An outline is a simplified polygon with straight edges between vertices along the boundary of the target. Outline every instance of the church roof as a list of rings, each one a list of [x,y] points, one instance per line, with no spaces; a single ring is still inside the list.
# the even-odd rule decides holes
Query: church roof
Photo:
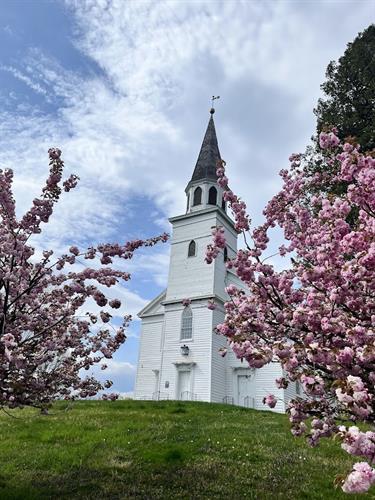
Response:
[[[210,180],[217,181],[216,168],[217,170],[217,161],[221,159],[213,117],[214,109],[212,108],[210,112],[211,116],[207,128],[195,167],[190,183],[203,180]]]
[[[161,303],[165,299],[167,290],[165,289],[156,297],[145,306],[137,315],[142,319],[145,317],[150,316],[154,316],[164,314],[164,309]]]

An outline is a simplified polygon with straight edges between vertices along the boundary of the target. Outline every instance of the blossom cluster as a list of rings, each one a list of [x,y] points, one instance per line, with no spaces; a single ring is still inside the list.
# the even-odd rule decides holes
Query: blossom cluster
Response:
[[[42,407],[55,398],[81,398],[95,396],[99,390],[111,387],[111,382],[101,383],[92,376],[82,377],[81,373],[88,370],[105,358],[109,360],[126,338],[125,332],[131,318],[127,314],[118,325],[111,325],[112,313],[108,310],[101,309],[98,314],[84,313],[87,301],[92,298],[100,308],[106,307],[115,310],[121,308],[121,301],[116,298],[109,299],[105,290],[130,279],[130,273],[109,267],[115,257],[119,259],[131,259],[137,249],[168,240],[166,234],[146,240],[137,240],[119,244],[105,244],[82,250],[72,244],[67,254],[54,258],[53,251],[45,250],[39,261],[29,241],[30,237],[41,232],[42,223],[47,223],[63,190],[67,192],[76,186],[79,177],[73,175],[63,182],[63,163],[60,149],[54,148],[49,150],[50,172],[40,197],[34,199],[32,206],[20,220],[16,217],[15,202],[12,192],[13,171],[9,170],[0,171],[0,406],[17,407],[28,405]],[[90,268],[85,262],[95,260]],[[77,262],[79,266],[69,270]]]
[[[218,178],[218,184],[224,189],[223,196],[224,201],[228,202],[229,206],[232,210],[235,217],[235,229],[239,232],[248,230],[250,226],[250,221],[249,217],[246,212],[246,206],[245,202],[238,197],[233,192],[228,186],[228,179],[225,174],[225,166],[226,164],[224,160],[219,160],[216,173]]]
[[[361,462],[354,464],[352,472],[346,478],[342,485],[342,488],[345,493],[363,493],[367,492],[370,487],[375,483],[375,469],[370,466],[367,462]]]
[[[320,173],[313,172],[303,161],[303,156],[294,154],[290,157],[291,169],[280,171],[283,183],[281,191],[271,199],[264,211],[265,223],[253,229],[249,227],[250,220],[244,211],[244,204],[229,189],[223,162],[217,168],[218,183],[226,189],[225,197],[229,201],[237,227],[244,234],[246,246],[227,264],[243,282],[249,293],[232,286],[226,290],[230,298],[225,305],[226,319],[216,330],[226,337],[236,356],[246,361],[251,367],[259,368],[270,362],[280,362],[285,375],[276,381],[277,388],[285,388],[291,383],[300,382],[304,395],[289,402],[288,411],[294,435],[305,435],[312,446],[317,445],[322,437],[328,437],[337,433],[339,420],[344,419],[371,424],[375,423],[375,159],[370,155],[362,154],[354,143],[341,144],[334,129],[320,134],[320,145],[327,170]],[[289,257],[290,267],[280,272],[266,261],[269,244],[269,231],[276,226],[282,229],[285,241],[278,251],[281,256]],[[360,463],[343,484],[344,491],[362,491],[372,483],[372,472]],[[347,445],[350,434],[341,433],[345,450],[351,454],[365,456],[370,462],[374,459],[367,453],[368,439],[357,440],[355,447]],[[215,239],[208,250],[208,262],[218,254],[220,248]],[[328,187],[339,183],[346,186],[339,195]],[[313,191],[317,194],[307,203],[305,193]]]
[[[208,245],[206,251],[205,261],[209,264],[213,262],[213,261],[218,255],[225,247],[226,242],[224,229],[221,227],[217,227],[212,230],[213,244]]]
[[[275,396],[271,394],[266,396],[263,399],[263,404],[265,404],[269,406],[270,408],[274,408],[276,406],[277,402],[277,400]]]
[[[113,401],[117,400],[119,396],[117,393],[110,393],[108,394],[103,394],[102,396],[102,400],[106,400]]]

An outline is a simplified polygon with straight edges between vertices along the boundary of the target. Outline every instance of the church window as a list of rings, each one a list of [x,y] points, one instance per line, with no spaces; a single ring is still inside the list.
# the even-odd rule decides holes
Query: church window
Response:
[[[202,191],[201,187],[197,187],[194,192],[193,201],[193,206],[200,205],[202,202]]]
[[[189,208],[190,194],[189,195],[188,193],[187,198],[187,207],[186,209],[188,212]]]
[[[194,257],[196,254],[196,244],[194,240],[193,240],[189,243],[188,252],[188,257]]]
[[[182,313],[181,332],[180,340],[184,340],[191,339],[192,337],[192,321],[193,317],[191,308],[188,306],[189,307],[185,307]]]
[[[224,250],[224,262],[227,262],[228,260],[228,254],[227,247],[225,247]]]
[[[226,203],[223,197],[222,202],[222,206],[221,204],[222,209],[226,212]]]
[[[212,205],[216,205],[217,201],[217,190],[213,185],[209,190],[208,204]]]

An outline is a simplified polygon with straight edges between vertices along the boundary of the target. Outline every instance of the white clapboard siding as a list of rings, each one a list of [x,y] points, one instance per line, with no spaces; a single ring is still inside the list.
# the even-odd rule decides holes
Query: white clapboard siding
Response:
[[[285,400],[284,391],[276,387],[275,379],[282,376],[282,369],[279,363],[271,363],[261,368],[254,371],[249,367],[246,361],[241,362],[241,360],[237,359],[233,352],[229,349],[226,357],[227,363],[226,370],[226,374],[228,382],[227,387],[227,396],[233,399],[234,404],[244,405],[244,402],[238,400],[238,376],[243,375],[255,375],[255,381],[256,388],[255,393],[250,396],[254,398],[253,405],[255,409],[264,410],[269,410],[270,408],[263,404],[263,398],[269,394],[273,394],[278,399],[277,406],[272,410],[283,414],[285,410]]]
[[[213,332],[212,335],[212,350],[211,355],[212,359],[211,376],[211,401],[213,402],[222,403],[227,394],[227,384],[226,359],[220,355],[219,349],[227,345],[226,339],[223,336]],[[213,324],[214,328],[218,324],[223,322],[224,318],[224,312],[223,307],[217,306],[218,308],[213,311]]]
[[[211,212],[200,216],[190,217],[181,220],[174,223],[173,238],[172,237],[170,264],[167,293],[166,300],[172,300],[196,297],[213,293],[214,275],[214,266],[207,265],[204,260],[206,248],[211,239],[211,227],[214,223],[215,219]],[[196,255],[193,257],[188,257],[188,250],[189,244],[193,239],[196,244]]]
[[[199,301],[197,303],[193,302],[190,306],[193,314],[193,332],[191,340],[180,340],[181,322],[183,307],[180,303],[165,306],[165,331],[164,329],[165,340],[162,355],[161,386],[161,391],[168,392],[170,399],[179,399],[178,388],[178,372],[183,364],[190,364],[191,376],[191,393],[197,396],[200,401],[210,401],[210,380],[211,378],[209,361],[211,349],[210,341],[211,337],[208,333],[212,327],[211,311],[208,310],[205,302]],[[187,345],[189,348],[189,357],[182,356],[181,345]]]
[[[223,259],[218,259],[208,266],[205,261],[206,246],[212,242],[212,227],[223,226],[226,234],[228,253],[232,256],[236,250],[236,234],[231,223],[222,212],[213,208],[199,213],[191,214],[171,219],[173,226],[173,234],[171,244],[171,254],[166,301],[209,295],[216,293],[222,296],[224,289],[225,268],[223,264]],[[193,239],[196,244],[196,257],[188,257],[188,250],[189,244]]]
[[[162,314],[145,318],[142,321],[139,355],[135,387],[135,399],[151,398],[156,390],[156,376],[154,370],[160,370],[160,363],[161,341],[164,318]]]
[[[284,391],[285,395],[285,399],[286,409],[290,400],[295,398],[298,397],[304,397],[304,396],[301,384],[300,387],[300,394],[297,394],[297,391],[296,382],[290,382],[288,386]]]

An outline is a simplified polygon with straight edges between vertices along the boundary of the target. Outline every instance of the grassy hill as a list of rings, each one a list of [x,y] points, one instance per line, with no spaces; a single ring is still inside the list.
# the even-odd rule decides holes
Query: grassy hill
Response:
[[[55,404],[49,416],[42,416],[35,410],[11,411],[14,418],[1,413],[0,480],[0,499],[54,498],[117,499],[129,498],[142,499],[285,499],[326,499],[349,498],[333,486],[333,476],[350,469],[354,460],[341,450],[338,443],[326,442],[317,449],[308,448],[303,439],[294,438],[290,433],[287,417],[269,412],[261,412],[230,406],[199,403],[118,401],[114,402],[76,402],[70,407],[63,403]]]

